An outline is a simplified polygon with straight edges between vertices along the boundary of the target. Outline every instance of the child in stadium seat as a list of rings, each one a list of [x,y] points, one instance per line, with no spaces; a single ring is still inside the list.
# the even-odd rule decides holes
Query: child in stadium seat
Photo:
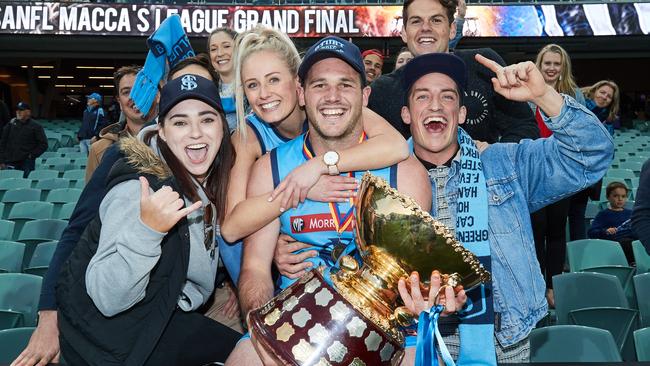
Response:
[[[637,239],[631,228],[631,220],[632,210],[625,208],[628,198],[629,190],[624,183],[616,181],[608,184],[606,188],[606,196],[610,206],[598,213],[594,219],[588,232],[590,238],[616,241],[620,243],[630,264],[634,262],[631,244],[632,241]]]

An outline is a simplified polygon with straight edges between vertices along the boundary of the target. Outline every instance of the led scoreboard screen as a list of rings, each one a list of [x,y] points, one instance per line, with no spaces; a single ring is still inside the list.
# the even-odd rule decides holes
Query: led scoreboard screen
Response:
[[[146,36],[152,33],[165,18],[173,14],[178,14],[189,37],[205,36],[215,29],[221,27],[230,27],[240,33],[260,23],[280,30],[292,37],[319,37],[329,34],[335,34],[347,37],[394,37],[399,35],[402,25],[402,6],[275,6],[161,5],[134,4],[29,2],[0,2],[0,34],[105,35]],[[463,34],[469,37],[513,37],[628,35],[650,34],[650,3],[610,3],[604,4],[478,6],[468,6]]]

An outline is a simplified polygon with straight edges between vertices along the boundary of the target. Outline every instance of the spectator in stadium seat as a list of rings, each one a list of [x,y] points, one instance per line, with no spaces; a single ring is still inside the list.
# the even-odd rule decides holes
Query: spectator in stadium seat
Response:
[[[454,20],[456,29],[456,33],[453,39],[449,43],[449,47],[450,51],[454,51],[457,45],[463,36],[463,29],[465,21],[465,17],[467,8],[466,1],[464,0],[458,0],[457,12]]]
[[[174,364],[202,365],[211,362],[223,362],[239,339],[240,334],[198,312],[199,307],[207,301],[214,289],[219,257],[215,233],[225,211],[228,176],[235,158],[230,136],[216,86],[212,81],[196,75],[186,74],[167,83],[161,90],[159,128],[148,133],[142,142],[135,138],[123,138],[119,145],[124,157],[116,162],[109,175],[106,195],[102,200],[98,215],[90,223],[62,269],[56,291],[59,313],[60,343],[63,356],[69,365],[95,365],[118,364],[149,365]]]
[[[547,290],[546,296],[550,307],[554,307],[554,297],[552,281],[552,277],[563,272],[566,253],[566,225],[572,197],[568,197],[553,203],[531,214],[531,219],[538,261],[546,282]],[[545,46],[538,52],[535,63],[544,79],[545,83],[558,92],[572,97],[580,104],[585,105],[584,97],[576,84],[572,73],[570,56],[563,48],[555,44],[550,44]],[[533,103],[529,104],[534,113],[541,138],[550,137],[553,133],[546,125],[542,117],[540,108]],[[584,217],[587,197],[582,191],[573,196],[578,198],[580,206],[575,207],[577,217],[572,221],[579,221],[577,225],[581,224],[584,237]],[[583,218],[579,218],[581,209]]]
[[[61,267],[68,258],[90,220],[94,218],[98,211],[100,203],[106,193],[107,177],[114,163],[122,157],[118,144],[113,144],[105,152],[97,168],[84,188],[67,226],[60,239],[43,282],[39,307],[39,321],[27,347],[12,364],[12,366],[31,366],[39,363],[58,362],[59,358],[59,346],[57,320],[57,304],[55,296],[55,286],[58,280]],[[221,273],[216,283],[219,289],[211,307],[206,310],[206,315],[240,332],[242,328],[240,323],[236,296],[231,288],[223,285],[224,277]],[[170,79],[174,79],[186,74],[191,73],[213,80],[218,80],[209,67],[209,59],[198,56],[188,58],[178,63],[174,69],[170,70]]]
[[[371,49],[363,52],[362,54],[365,70],[366,83],[370,84],[380,76],[381,76],[384,62],[384,57],[380,51],[376,49]]]
[[[601,80],[593,85],[582,89],[586,99],[586,105],[600,120],[606,127],[613,137],[614,132],[614,124],[619,111],[620,95],[620,90],[617,84],[611,80]]]
[[[144,125],[156,116],[156,101],[150,111],[150,115],[143,118],[142,114],[135,110],[133,104],[130,99],[130,93],[135,81],[137,73],[141,70],[141,66],[123,66],[114,73],[114,85],[116,94],[115,97],[124,116],[124,120],[107,126],[100,131],[98,140],[91,144],[86,169],[86,174],[85,181],[89,181],[93,173],[99,164],[105,151],[122,137],[129,136],[136,136]]]
[[[219,89],[222,102],[228,123],[229,129],[232,133],[237,127],[237,120],[235,106],[234,73],[234,55],[237,33],[233,29],[225,28],[219,28],[213,31],[208,38],[207,45],[207,49],[212,65],[219,75],[220,79]]]
[[[635,195],[635,205],[632,214],[632,228],[645,248],[647,253],[650,255],[650,158],[644,164],[641,170],[638,189]]]
[[[87,96],[87,106],[83,113],[82,122],[79,130],[77,133],[77,137],[79,141],[81,151],[87,155],[88,155],[91,143],[97,139],[101,130],[107,125],[107,117],[105,112],[101,105],[102,101],[102,96],[98,93],[92,93]]]
[[[491,286],[466,292],[473,305],[460,312],[456,331],[443,338],[453,356],[458,356],[458,365],[487,365],[529,362],[529,334],[547,313],[544,284],[537,262],[529,220],[530,212],[569,195],[601,178],[611,163],[614,146],[611,138],[591,113],[569,96],[563,96],[546,84],[541,74],[531,61],[505,67],[480,55],[476,55],[476,61],[496,74],[491,80],[495,92],[521,102],[532,101],[539,105],[545,122],[553,132],[553,138],[532,140],[526,139],[517,144],[494,143],[482,151],[464,132],[466,109],[462,104],[463,89],[471,81],[466,78],[467,69],[461,59],[450,54],[432,53],[416,57],[404,67],[403,87],[408,98],[401,115],[412,131],[415,156],[428,168],[433,194],[431,215],[455,230],[456,237],[479,256],[482,264],[492,272]],[[486,236],[479,240],[465,234],[479,230],[482,225]],[[474,221],[468,228],[466,216],[485,219],[481,225]],[[470,186],[479,193],[471,195],[461,193]]]
[[[629,189],[624,183],[615,181],[608,184],[606,188],[606,197],[609,203],[609,207],[599,212],[594,219],[588,232],[590,238],[616,241],[620,243],[629,263],[633,263],[634,259],[631,242],[637,238],[631,227],[631,220],[632,210],[625,208],[628,199]]]
[[[516,142],[523,138],[535,138],[539,136],[533,115],[525,103],[509,101],[493,91],[490,79],[494,74],[474,60],[474,56],[478,53],[503,65],[504,63],[500,56],[489,48],[474,50],[456,50],[455,54],[465,60],[469,71],[467,91],[463,102],[467,109],[466,131],[475,139],[491,143],[498,142]],[[408,48],[414,56],[436,52],[449,52],[449,42],[456,33],[456,25],[453,18],[457,5],[457,0],[405,0],[403,7],[403,25],[401,36]],[[368,107],[389,121],[405,137],[411,136],[408,126],[403,123],[400,112],[404,93],[401,87],[402,68],[380,77],[373,84]]]
[[[279,216],[283,210],[296,205],[307,197],[321,201],[346,201],[352,194],[349,190],[355,188],[357,183],[353,178],[338,176],[332,177],[324,167],[321,158],[313,159],[297,168],[276,189],[270,197],[279,197],[269,204],[268,195],[246,198],[246,194],[250,171],[255,161],[282,144],[301,135],[306,129],[304,109],[299,105],[298,94],[300,87],[297,74],[300,61],[299,53],[290,38],[281,32],[263,27],[257,27],[239,36],[239,42],[236,59],[237,110],[239,126],[233,137],[237,157],[229,189],[228,214],[221,228],[222,237],[231,243],[256,231]],[[363,111],[363,121],[368,137],[365,142],[351,149],[338,151],[340,169],[371,169],[382,164],[396,163],[409,156],[406,141],[384,120],[365,107]],[[276,261],[280,270],[300,275],[310,263],[303,263],[304,257],[316,255],[310,251],[293,257],[284,252]],[[305,246],[304,244],[283,242],[278,248],[293,248],[290,252]],[[240,248],[236,263],[241,261],[241,242],[227,246]],[[251,107],[252,113],[246,115],[243,106],[245,100]]]
[[[36,122],[31,117],[31,108],[26,102],[19,102],[16,107],[16,118],[13,119],[3,128],[0,140],[0,169],[11,169],[22,170],[26,179],[30,171],[34,170],[35,166],[35,159],[48,149],[48,142],[43,127]]]
[[[395,66],[394,70],[396,70],[405,65],[410,61],[413,57],[412,53],[406,47],[402,47],[396,58]]]

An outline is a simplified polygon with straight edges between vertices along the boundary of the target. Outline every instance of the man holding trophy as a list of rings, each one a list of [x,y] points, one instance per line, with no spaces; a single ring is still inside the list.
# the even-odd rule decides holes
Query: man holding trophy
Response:
[[[455,236],[480,259],[481,263],[492,273],[492,281],[467,292],[468,299],[463,311],[459,312],[460,324],[457,330],[444,338],[444,342],[459,365],[529,362],[529,333],[547,312],[544,280],[539,270],[529,218],[529,213],[591,185],[605,174],[613,156],[613,142],[596,117],[569,96],[561,95],[545,84],[542,76],[533,63],[525,62],[504,67],[479,55],[475,59],[496,74],[492,79],[495,91],[510,100],[534,102],[543,111],[545,122],[554,135],[548,138],[535,140],[523,140],[517,144],[494,144],[479,152],[476,145],[460,127],[467,115],[461,96],[467,81],[465,62],[451,54],[436,53],[418,56],[405,66],[403,84],[407,99],[402,110],[402,119],[409,125],[413,138],[414,154],[428,170],[433,193],[431,214],[455,232]],[[405,302],[411,301],[402,280],[399,290]]]
[[[362,107],[366,105],[370,90],[365,84],[364,66],[359,49],[354,45],[338,37],[326,37],[311,47],[306,54],[298,71],[302,86],[299,99],[305,106],[309,127],[309,131],[259,159],[253,167],[249,185],[249,196],[256,196],[270,191],[295,167],[313,157],[320,158],[324,156],[324,161],[332,173],[338,175],[336,152],[357,144],[365,138],[361,116]],[[316,202],[308,199],[296,209],[288,210],[277,219],[245,240],[239,290],[242,309],[246,313],[263,305],[273,297],[274,291],[271,268],[275,247],[279,233],[284,233],[311,245],[320,255],[308,259],[314,261],[314,268],[334,266],[337,259],[354,248],[353,207],[350,203],[343,204]],[[397,165],[373,171],[375,175],[383,178],[400,191],[416,200],[418,204],[428,210],[430,206],[431,194],[430,188],[426,183],[426,172],[413,156]],[[229,358],[228,365],[252,365],[260,362],[249,340],[242,340]],[[292,280],[281,275],[279,287],[284,288],[290,285]],[[341,172],[360,178],[363,172]]]
[[[476,60],[495,72],[494,90],[511,100],[535,102],[548,117],[545,122],[555,135],[550,138],[511,144],[494,144],[481,151],[460,127],[466,116],[461,97],[466,84],[466,66],[460,58],[449,54],[430,54],[417,57],[405,66],[403,85],[407,95],[401,116],[413,134],[414,156],[426,167],[429,176],[413,156],[402,163],[365,174],[355,202],[357,243],[353,240],[352,205],[335,205],[307,200],[246,239],[239,289],[240,299],[254,340],[242,339],[226,364],[239,365],[270,364],[313,365],[349,365],[432,364],[439,349],[444,363],[493,365],[499,362],[527,362],[529,357],[528,334],[546,313],[545,286],[537,263],[528,214],[587,186],[603,176],[612,158],[613,142],[596,118],[573,100],[548,88],[532,62],[503,67],[478,55]],[[309,49],[298,72],[303,86],[300,97],[307,111],[309,132],[262,157],[253,168],[249,192],[250,196],[268,192],[293,168],[316,155],[337,175],[336,151],[354,145],[364,138],[359,114],[371,91],[364,84],[363,64],[357,47],[339,38],[326,37]],[[282,291],[274,297],[271,266],[278,234],[285,233],[317,250],[314,269],[294,283],[283,277],[279,280]],[[433,347],[433,335],[441,336],[435,324],[440,313],[451,318],[439,347]],[[413,334],[413,317],[420,317],[417,337],[404,337],[403,329]],[[353,256],[355,247],[363,261],[361,269]],[[428,286],[422,286],[418,273],[430,279]],[[396,305],[400,297],[407,310]]]

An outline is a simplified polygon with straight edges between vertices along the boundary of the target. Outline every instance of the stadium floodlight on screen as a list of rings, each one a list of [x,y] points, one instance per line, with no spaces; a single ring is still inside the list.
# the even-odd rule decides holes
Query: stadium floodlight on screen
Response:
[[[260,23],[277,28],[292,37],[319,37],[330,34],[348,37],[393,37],[398,36],[402,26],[401,6],[273,6],[165,5],[102,3],[4,2],[0,2],[0,33],[11,34],[102,35],[145,36],[151,34],[164,19],[172,14],[179,14],[185,29],[190,37],[205,36],[218,27],[228,26],[240,33]],[[628,3],[540,5],[468,6],[464,31],[464,36],[487,37],[508,37],[638,35],[650,34],[650,2]]]

